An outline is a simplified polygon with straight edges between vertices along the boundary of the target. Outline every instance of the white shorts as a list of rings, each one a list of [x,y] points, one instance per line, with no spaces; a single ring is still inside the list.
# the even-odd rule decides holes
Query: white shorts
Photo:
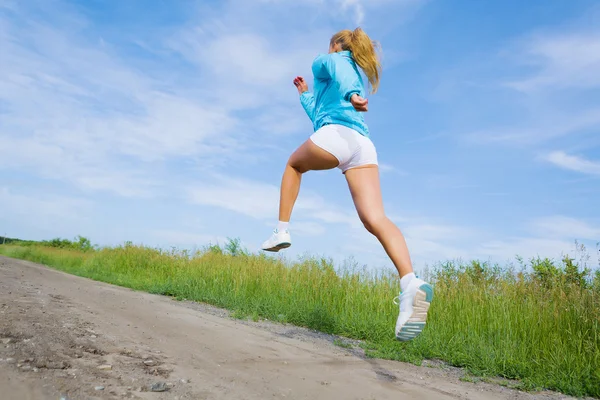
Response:
[[[339,124],[330,124],[322,127],[312,134],[310,138],[314,144],[335,156],[339,162],[338,168],[344,173],[349,169],[369,164],[378,165],[378,161],[376,149],[373,143],[369,138],[350,128]]]

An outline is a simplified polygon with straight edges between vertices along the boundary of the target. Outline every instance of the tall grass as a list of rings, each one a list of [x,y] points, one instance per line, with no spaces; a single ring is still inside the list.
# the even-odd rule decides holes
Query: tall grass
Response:
[[[391,300],[398,294],[398,279],[392,274],[370,274],[346,270],[336,271],[329,261],[307,258],[290,265],[263,255],[253,255],[241,250],[236,242],[231,242],[224,248],[213,246],[193,254],[182,251],[166,251],[127,244],[118,247],[84,251],[36,246],[0,246],[0,253],[45,264],[67,272],[139,290],[207,303],[233,310],[236,315],[262,317],[365,341],[365,347],[371,356],[415,362],[425,359],[440,359],[480,376],[497,376],[519,380],[521,388],[532,389],[541,388],[560,391],[566,394],[600,397],[600,273],[594,274],[567,258],[558,263],[545,259],[533,259],[522,271],[474,262],[467,264],[450,263],[437,265],[428,278],[436,289],[427,327],[422,334],[410,343],[395,342],[393,330],[398,310]]]

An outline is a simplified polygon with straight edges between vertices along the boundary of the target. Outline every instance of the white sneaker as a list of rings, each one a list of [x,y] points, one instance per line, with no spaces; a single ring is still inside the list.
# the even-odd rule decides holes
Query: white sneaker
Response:
[[[415,277],[410,282],[407,289],[394,299],[394,304],[399,297],[399,315],[396,323],[395,332],[396,338],[400,341],[409,341],[413,339],[421,333],[425,326],[428,312],[433,296],[433,289],[431,285],[424,281]]]
[[[269,239],[263,243],[262,248],[265,251],[277,252],[282,249],[287,248],[291,246],[291,235],[287,229],[281,232],[276,229],[273,232],[273,233]]]

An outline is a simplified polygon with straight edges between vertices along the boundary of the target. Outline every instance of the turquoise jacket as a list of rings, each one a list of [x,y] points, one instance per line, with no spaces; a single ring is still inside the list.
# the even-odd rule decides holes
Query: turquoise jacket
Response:
[[[350,102],[350,98],[355,92],[361,96],[366,97],[362,78],[356,64],[352,58],[350,51],[343,51],[334,53],[320,55],[315,58],[312,65],[312,70],[314,77],[314,95],[308,91],[301,94],[300,99],[302,106],[311,120],[315,131],[327,124],[339,124],[354,129],[364,136],[369,136],[369,131],[361,112],[356,111]]]

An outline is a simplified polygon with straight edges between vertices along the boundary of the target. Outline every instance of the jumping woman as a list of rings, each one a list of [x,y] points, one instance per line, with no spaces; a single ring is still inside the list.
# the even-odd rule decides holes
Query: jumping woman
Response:
[[[433,297],[433,287],[415,276],[403,234],[385,214],[380,187],[377,153],[362,113],[369,109],[362,78],[357,66],[361,68],[368,78],[373,94],[378,90],[381,65],[375,51],[375,44],[360,27],[353,31],[343,30],[335,34],[330,40],[329,54],[318,55],[311,66],[314,77],[314,94],[310,93],[303,77],[296,77],[293,81],[298,90],[302,106],[313,123],[314,133],[290,156],[283,174],[280,191],[279,222],[272,235],[262,246],[262,250],[276,252],[292,245],[288,225],[299,192],[302,174],[308,171],[339,168],[345,177],[359,217],[366,229],[378,239],[400,274],[399,314],[395,328],[396,338],[401,341],[408,341],[419,335],[425,326],[428,310]]]

